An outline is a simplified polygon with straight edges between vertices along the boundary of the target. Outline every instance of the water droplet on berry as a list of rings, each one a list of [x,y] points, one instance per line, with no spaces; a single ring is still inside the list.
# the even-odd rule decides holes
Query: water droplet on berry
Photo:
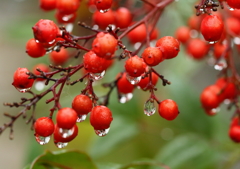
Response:
[[[95,25],[91,28],[94,30],[98,30],[99,28],[99,26],[97,25]]]
[[[59,148],[63,148],[67,146],[68,144],[69,143],[58,142],[53,143]]]
[[[234,11],[235,9],[228,6],[228,8],[230,11]]]
[[[35,134],[35,138],[37,142],[41,145],[43,145],[47,144],[50,140],[50,136],[46,137],[41,136],[37,134]]]
[[[119,102],[121,103],[125,103],[130,100],[132,99],[133,95],[134,94],[130,93],[124,94],[120,93],[120,97]]]
[[[127,73],[126,77],[129,82],[133,85],[134,85],[140,82],[141,78],[141,76],[137,77],[135,77],[129,76]]]
[[[212,44],[214,44],[218,42],[216,41],[210,41],[207,43]]]
[[[38,91],[42,91],[44,89],[45,85],[45,81],[37,81],[34,86],[36,87],[34,88]]]
[[[138,42],[134,44],[134,49],[136,49],[136,50],[142,45],[140,44],[142,43]]]
[[[217,70],[221,71],[222,70],[227,67],[227,64],[225,60],[224,59],[220,59],[217,64],[214,65],[214,69]]]
[[[68,32],[72,32],[74,25],[71,23],[69,23],[65,25],[65,27]]]
[[[85,115],[78,115],[78,117],[77,122],[81,122],[85,120],[87,116],[87,114],[83,114]]]
[[[106,129],[100,130],[95,130],[95,133],[99,136],[101,137],[107,135],[110,129],[110,128]]]
[[[16,88],[19,92],[24,93],[30,90],[32,88],[23,88],[25,89],[20,88]]]
[[[144,114],[147,114],[145,115],[150,116],[154,114],[156,110],[156,107],[154,105],[154,101],[149,100],[145,102],[144,107]]]
[[[63,138],[66,138],[72,135],[74,131],[74,127],[71,129],[65,129],[59,128],[59,132]]]
[[[96,81],[99,80],[103,78],[105,74],[105,69],[103,72],[99,73],[90,73],[90,77],[94,80]]]
[[[240,38],[238,37],[234,37],[233,42],[238,45],[240,45]]]
[[[109,9],[104,9],[106,10],[99,10],[99,12],[103,13],[107,13],[105,12],[109,11]]]

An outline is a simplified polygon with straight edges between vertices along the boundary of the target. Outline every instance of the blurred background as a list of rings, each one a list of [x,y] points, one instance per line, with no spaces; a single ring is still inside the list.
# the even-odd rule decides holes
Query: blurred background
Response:
[[[94,132],[90,124],[88,119],[78,125],[79,129],[78,137],[70,143],[65,149],[76,149],[87,153],[99,166],[102,164],[127,164],[135,160],[148,159],[152,159],[161,162],[174,169],[186,169],[190,168],[199,169],[211,169],[215,168],[226,169],[236,169],[240,167],[240,154],[239,145],[232,142],[228,136],[228,130],[230,121],[233,111],[227,111],[226,106],[222,106],[220,111],[216,116],[212,117],[207,116],[202,109],[199,100],[199,96],[204,87],[215,82],[218,72],[211,67],[207,65],[207,59],[203,61],[195,61],[189,58],[185,52],[184,46],[181,46],[181,50],[176,59],[166,61],[160,64],[156,69],[162,74],[173,84],[164,87],[158,82],[156,96],[161,100],[168,99],[172,99],[177,102],[180,110],[180,115],[173,121],[167,121],[160,117],[157,112],[152,117],[147,117],[143,112],[143,105],[149,96],[149,92],[144,92],[140,90],[135,90],[133,99],[123,105],[118,102],[115,90],[111,98],[109,107],[112,111],[114,120],[109,133],[106,137],[100,138]],[[44,12],[39,9],[38,1],[26,0],[0,0],[0,46],[1,56],[0,69],[1,83],[0,102],[19,102],[21,97],[28,97],[28,94],[20,94],[11,84],[14,71],[19,67],[26,67],[31,70],[34,65],[39,62],[50,63],[47,56],[37,59],[30,58],[25,52],[25,45],[28,40],[33,37],[31,27],[40,19],[50,19],[54,20],[54,12]],[[23,168],[46,150],[56,151],[60,149],[57,149],[51,140],[48,145],[41,146],[35,141],[34,132],[30,129],[30,125],[25,124],[26,119],[20,118],[14,125],[14,140],[9,140],[9,128],[0,136],[0,169],[19,169]],[[189,17],[194,14],[194,5],[197,0],[178,0],[166,8],[158,26],[161,33],[160,37],[170,35],[174,36],[175,31],[179,26],[186,25]],[[78,84],[72,87],[66,86],[61,98],[62,107],[70,106],[72,100],[76,94],[80,93],[83,84]],[[1,112],[0,121],[1,125],[10,120],[3,116],[4,111],[14,115],[22,109],[5,107],[1,103]],[[52,105],[44,105],[45,97],[37,107],[37,117],[47,116]],[[115,64],[106,75],[102,82],[111,82],[120,69]],[[96,87],[96,94],[102,95],[106,92],[97,82]],[[80,18],[87,20],[85,14],[85,10]],[[155,169],[156,167],[146,167],[148,169]],[[78,27],[74,27],[74,31],[77,32]]]

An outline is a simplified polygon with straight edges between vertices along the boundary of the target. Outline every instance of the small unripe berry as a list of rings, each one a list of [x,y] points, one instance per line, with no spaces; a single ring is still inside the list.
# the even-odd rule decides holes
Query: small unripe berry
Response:
[[[51,119],[48,117],[40,117],[42,118],[38,118],[34,124],[34,127],[35,133],[39,135],[39,136],[46,137],[52,135],[54,131],[54,124],[52,120],[53,119]]]
[[[71,108],[69,108],[65,107],[67,108],[63,108],[58,111],[56,117],[57,124],[59,128],[67,129],[71,129],[76,123],[77,118],[78,118],[77,114],[75,110]]]
[[[176,102],[170,99],[166,99],[168,100],[164,100],[161,102],[160,103],[158,107],[158,109],[159,115],[165,119],[171,121],[169,120],[173,120],[177,117],[179,113],[178,106]]]

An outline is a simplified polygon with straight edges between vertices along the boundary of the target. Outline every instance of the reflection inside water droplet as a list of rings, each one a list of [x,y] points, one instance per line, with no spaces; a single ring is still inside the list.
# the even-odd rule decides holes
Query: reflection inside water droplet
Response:
[[[125,103],[130,100],[132,99],[133,95],[134,94],[130,93],[124,94],[120,93],[120,97],[119,102],[121,103]]]
[[[95,133],[99,136],[101,137],[107,135],[110,129],[109,127],[108,129],[100,130],[95,130]]]
[[[74,127],[71,129],[65,129],[59,128],[59,132],[63,138],[66,138],[72,135],[74,131]]]
[[[53,143],[59,148],[63,148],[67,146],[68,144],[69,143],[58,142]]]
[[[156,108],[153,101],[152,103],[149,99],[144,105],[144,114],[147,114],[145,115],[150,116],[154,114],[156,110]]]
[[[50,136],[46,137],[39,136],[38,134],[35,134],[35,138],[37,142],[41,145],[47,144],[50,140]]]
[[[134,85],[140,82],[141,78],[141,76],[137,77],[135,77],[129,76],[127,73],[126,77],[129,82],[133,85]]]
[[[81,122],[85,120],[87,116],[87,114],[83,114],[85,115],[78,115],[78,117],[77,122]]]
[[[19,92],[24,93],[30,90],[31,88],[32,87],[28,88],[20,89],[22,88],[16,88]]]
[[[94,80],[96,81],[99,80],[103,78],[105,74],[105,69],[103,72],[99,73],[90,73],[90,77]]]

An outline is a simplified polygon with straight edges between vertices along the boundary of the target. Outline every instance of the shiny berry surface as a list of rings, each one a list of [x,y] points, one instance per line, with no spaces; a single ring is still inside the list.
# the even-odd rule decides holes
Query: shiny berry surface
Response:
[[[175,119],[178,115],[179,113],[178,106],[176,102],[170,99],[166,99],[168,100],[163,100],[158,106],[158,111],[159,115],[165,119],[170,121]]]
[[[52,135],[54,131],[54,124],[52,120],[53,119],[51,119],[48,117],[41,117],[39,118],[35,121],[34,126],[35,133],[43,137],[46,137]]]
[[[87,96],[82,94],[75,96],[72,102],[72,108],[76,111],[78,115],[82,115],[87,114],[92,110],[92,104],[93,104],[91,99]]]
[[[76,123],[76,121],[78,117],[76,111],[74,109],[66,107],[67,108],[63,108],[58,111],[56,116],[56,120],[58,127],[65,129],[71,129]]]

